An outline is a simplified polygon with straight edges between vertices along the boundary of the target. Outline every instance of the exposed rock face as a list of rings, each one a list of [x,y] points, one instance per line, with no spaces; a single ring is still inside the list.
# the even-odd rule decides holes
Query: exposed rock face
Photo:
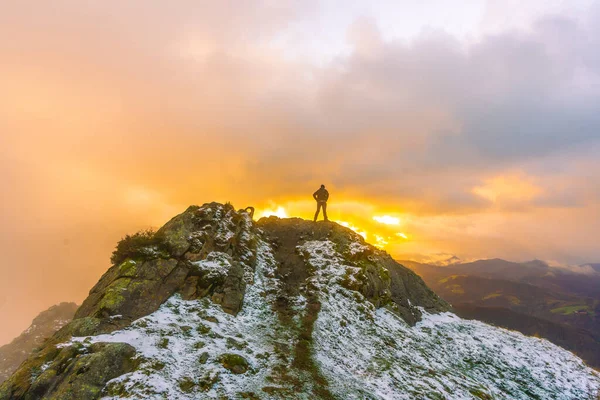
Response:
[[[208,296],[226,312],[236,314],[241,308],[247,283],[252,281],[255,255],[255,244],[252,240],[253,223],[246,212],[236,212],[231,205],[211,203],[201,207],[193,206],[167,223],[157,233],[163,244],[160,249],[147,249],[145,258],[125,260],[122,264],[112,266],[91,290],[88,297],[77,311],[73,321],[58,332],[49,340],[41,351],[33,355],[11,379],[0,390],[0,398],[20,398],[30,392],[31,383],[36,371],[45,366],[58,375],[75,373],[72,367],[64,368],[60,363],[60,371],[55,371],[53,361],[57,355],[55,346],[73,336],[95,335],[110,332],[130,325],[132,321],[156,311],[161,305],[175,293],[182,293],[186,299],[195,299]],[[53,398],[58,388],[56,383],[44,386],[49,391],[44,395]],[[121,347],[110,351],[122,351],[121,358],[127,359],[129,350]],[[36,398],[41,397],[40,389],[36,389]],[[227,263],[225,272],[220,268]]]
[[[77,312],[75,318],[92,317],[100,320],[98,332],[108,332],[127,325],[132,321],[156,310],[162,303],[176,292],[183,290],[187,299],[191,299],[210,295],[223,306],[225,311],[235,314],[241,307],[245,285],[244,276],[252,278],[254,252],[250,240],[251,221],[245,212],[237,213],[232,206],[212,203],[203,207],[193,206],[167,223],[156,234],[168,249],[168,253],[155,252],[155,256],[137,260],[128,260],[111,268],[92,289],[89,296]],[[227,273],[217,277],[210,273],[211,265],[228,263]]]
[[[61,349],[52,360],[41,366],[35,373],[31,388],[21,396],[25,399],[32,399],[48,398],[64,400],[87,399],[93,399],[99,397],[107,382],[123,374],[133,371],[137,362],[134,358],[136,351],[132,346],[124,343],[96,343],[86,347],[82,345],[76,346],[69,346]]]
[[[307,260],[307,254],[297,250],[304,243],[310,241],[331,241],[335,245],[337,252],[344,256],[344,262],[356,268],[343,281],[342,285],[348,289],[358,291],[376,307],[388,306],[401,315],[406,322],[413,324],[420,320],[421,313],[418,307],[422,307],[431,312],[449,311],[450,306],[427,287],[418,275],[394,261],[388,254],[366,243],[362,237],[351,230],[332,222],[322,222],[316,223],[297,218],[283,219],[271,217],[259,220],[258,225],[263,231],[267,240],[272,245],[280,276],[287,296],[297,294],[304,288],[307,278],[311,276],[313,267]]]
[[[289,399],[465,398],[470,395],[518,398],[530,387],[540,387],[534,394],[542,397],[560,392],[567,382],[574,382],[560,399],[590,393],[600,386],[600,378],[569,353],[482,324],[468,323],[446,312],[451,307],[429,290],[420,278],[346,228],[330,222],[315,223],[298,219],[266,218],[254,223],[246,211],[235,211],[232,206],[212,203],[190,208],[159,229],[160,247],[145,250],[139,259],[128,259],[109,269],[92,290],[73,321],[58,332],[0,388],[0,399],[33,399],[158,398],[181,399],[208,398]],[[535,364],[548,351],[559,361],[556,368]],[[487,338],[497,334],[504,358],[498,362],[496,343]],[[510,355],[510,346],[526,348],[526,356]],[[510,382],[504,387],[495,383],[501,374]]]
[[[248,370],[249,366],[248,361],[243,357],[237,354],[231,353],[224,353],[219,359],[224,368],[225,368],[233,373],[238,374],[243,374]]]
[[[64,302],[51,307],[47,310],[39,314],[32,322],[29,328],[7,345],[0,347],[0,384],[6,380],[19,366],[22,362],[28,358],[36,348],[42,345],[44,341],[65,325],[72,320],[78,306],[74,303]]]

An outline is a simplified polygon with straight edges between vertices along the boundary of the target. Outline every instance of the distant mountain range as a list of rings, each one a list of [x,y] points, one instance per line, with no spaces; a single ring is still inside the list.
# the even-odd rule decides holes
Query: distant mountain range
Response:
[[[78,306],[74,303],[63,302],[48,309],[40,313],[32,322],[29,328],[22,333],[10,343],[0,347],[0,384],[4,381],[18,368],[20,364],[30,356],[34,350],[43,344],[45,340],[51,336],[62,327],[71,321],[76,311]]]
[[[584,266],[588,266],[595,270],[596,272],[600,273],[600,263],[593,263],[589,264],[584,264]]]
[[[398,261],[418,273],[432,289],[445,300],[451,303],[459,316],[466,318],[474,318],[503,327],[520,331],[525,334],[543,337],[576,353],[592,366],[600,367],[600,264],[587,264],[573,268],[553,267],[540,260],[520,263],[497,259],[490,259],[444,266],[434,265],[404,260]]]

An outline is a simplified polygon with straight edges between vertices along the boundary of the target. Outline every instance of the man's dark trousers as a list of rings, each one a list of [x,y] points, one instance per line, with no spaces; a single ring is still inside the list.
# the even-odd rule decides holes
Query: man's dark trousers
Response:
[[[317,201],[317,210],[315,214],[314,221],[316,221],[320,212],[320,211],[322,207],[324,219],[326,221],[328,221],[327,212],[327,202],[325,201]]]

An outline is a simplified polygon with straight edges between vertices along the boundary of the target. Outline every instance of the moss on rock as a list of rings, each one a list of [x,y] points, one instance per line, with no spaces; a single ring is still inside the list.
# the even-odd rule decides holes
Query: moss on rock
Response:
[[[0,399],[10,399],[17,398],[25,400],[44,399],[61,400],[94,399],[99,398],[104,387],[108,381],[125,373],[132,372],[138,365],[134,358],[136,353],[132,346],[122,343],[98,343],[86,348],[80,344],[63,348],[51,360],[44,359],[42,364],[30,365],[28,369],[29,375],[13,376],[13,380],[7,385],[3,385],[0,394]],[[29,382],[18,381],[26,378]],[[40,374],[31,373],[36,371]]]
[[[124,262],[119,265],[119,275],[123,277],[134,277],[136,274],[136,270],[137,262],[134,260],[128,258]]]
[[[219,357],[219,361],[223,367],[235,374],[242,374],[248,371],[249,367],[249,363],[243,356],[233,353],[225,353]]]
[[[131,282],[133,278],[120,278],[115,281],[105,289],[104,294],[97,306],[98,314],[104,316],[108,316],[117,314],[120,307],[125,301],[124,293]]]
[[[185,393],[192,393],[197,385],[192,378],[188,377],[185,377],[179,381],[178,385],[181,391]]]
[[[156,232],[156,236],[160,238],[165,245],[169,250],[173,256],[178,257],[182,256],[190,247],[190,243],[188,239],[194,230],[194,213],[200,208],[197,206],[191,206],[183,213],[175,217]]]
[[[468,391],[475,397],[475,398],[483,400],[493,400],[493,397],[486,392],[480,388],[473,388]]]

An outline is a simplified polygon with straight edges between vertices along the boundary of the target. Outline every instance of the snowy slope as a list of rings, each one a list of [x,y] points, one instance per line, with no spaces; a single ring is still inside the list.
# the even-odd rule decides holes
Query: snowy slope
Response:
[[[136,321],[130,327],[104,335],[73,338],[66,346],[99,342],[126,342],[137,348],[140,365],[136,371],[111,380],[105,388],[105,398],[156,399],[239,398],[293,398],[304,399],[315,398],[313,386],[318,379],[325,378],[327,389],[322,398],[357,399],[595,399],[600,387],[600,375],[586,366],[573,354],[541,339],[526,337],[518,333],[497,328],[479,322],[463,320],[450,313],[428,314],[423,310],[423,319],[412,327],[394,313],[392,308],[376,308],[358,292],[341,286],[342,279],[350,279],[358,272],[355,266],[345,264],[345,255],[339,253],[331,241],[306,241],[296,249],[314,270],[306,284],[316,291],[321,307],[312,332],[312,356],[319,370],[314,375],[294,367],[291,352],[302,338],[297,331],[308,304],[301,292],[288,300],[298,312],[291,321],[282,321],[272,310],[281,283],[275,273],[275,261],[270,243],[260,241],[253,283],[246,290],[242,311],[236,316],[229,315],[208,298],[186,301],[176,294],[153,313]],[[235,371],[227,361],[226,353],[243,356]],[[218,275],[219,264],[212,263],[203,267]],[[353,254],[364,250],[359,243],[348,247]]]

